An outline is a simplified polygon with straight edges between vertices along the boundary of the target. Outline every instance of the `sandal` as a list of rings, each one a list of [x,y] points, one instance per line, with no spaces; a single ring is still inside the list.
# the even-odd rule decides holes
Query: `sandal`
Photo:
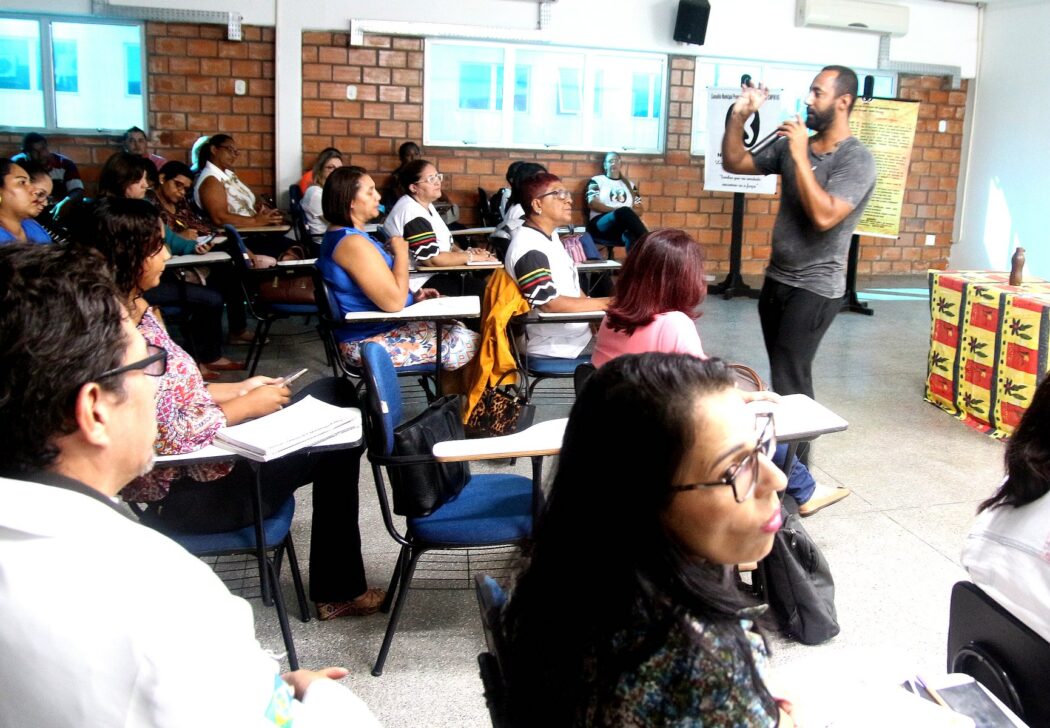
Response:
[[[318,620],[325,621],[350,616],[367,616],[378,612],[386,596],[386,591],[381,588],[369,588],[364,594],[354,600],[338,602],[317,602]]]

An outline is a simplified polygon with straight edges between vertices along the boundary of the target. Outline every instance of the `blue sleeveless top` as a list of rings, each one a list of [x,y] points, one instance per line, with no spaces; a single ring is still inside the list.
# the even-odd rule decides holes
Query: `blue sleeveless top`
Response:
[[[360,235],[369,241],[379,252],[387,266],[392,270],[393,259],[381,243],[372,238],[368,233],[355,228],[345,227],[326,231],[323,239],[321,251],[316,264],[338,304],[341,315],[351,312],[376,311],[381,310],[364,292],[345,270],[333,258],[334,252],[343,239],[349,235]],[[398,328],[389,322],[381,323],[357,323],[349,324],[335,332],[338,339],[342,342],[350,342],[357,341]],[[404,306],[411,305],[414,301],[413,293],[409,292]]]

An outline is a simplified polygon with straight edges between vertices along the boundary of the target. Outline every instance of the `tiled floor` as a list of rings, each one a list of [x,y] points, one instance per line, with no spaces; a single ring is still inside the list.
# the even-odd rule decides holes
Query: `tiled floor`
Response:
[[[851,422],[848,431],[823,438],[815,443],[811,463],[819,482],[849,486],[854,495],[804,522],[834,569],[841,634],[826,645],[811,648],[774,638],[774,665],[784,678],[811,689],[836,680],[847,684],[881,666],[893,670],[943,672],[950,586],[965,575],[957,562],[962,540],[978,501],[992,492],[1002,473],[1002,444],[971,430],[922,400],[929,324],[924,278],[910,277],[862,281],[862,298],[872,301],[874,317],[843,313],[833,324],[821,348],[814,371],[818,399]],[[382,678],[369,675],[387,622],[384,615],[326,623],[292,621],[298,650],[303,666],[344,665],[353,672],[346,681],[388,726],[482,726],[488,724],[475,657],[484,647],[473,592],[467,588],[461,561],[458,590],[412,590]],[[753,364],[765,377],[767,370],[754,301],[711,298],[698,325],[707,353]],[[274,374],[309,365],[312,377],[325,372],[322,350],[312,329],[297,322],[277,326],[260,371]],[[365,557],[372,585],[386,586],[397,552],[380,519],[371,475],[364,461],[360,489]],[[309,490],[298,493],[297,542],[304,569],[308,553]],[[273,613],[254,602],[260,638],[265,645],[279,650],[281,643]],[[563,416],[566,408],[562,405],[541,407],[541,417]],[[516,469],[527,475],[527,463],[519,462]],[[620,457],[641,457],[626,451]]]

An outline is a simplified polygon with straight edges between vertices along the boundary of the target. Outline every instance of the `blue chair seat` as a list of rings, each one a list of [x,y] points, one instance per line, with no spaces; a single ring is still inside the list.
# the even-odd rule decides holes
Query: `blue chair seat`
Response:
[[[199,556],[221,553],[234,553],[240,551],[252,551],[256,548],[255,525],[250,525],[235,531],[210,534],[199,534],[161,531],[167,536],[181,545],[192,554]],[[283,542],[288,534],[295,511],[295,497],[289,497],[278,511],[264,521],[263,528],[266,550],[275,548]]]
[[[408,526],[414,537],[430,542],[479,546],[489,544],[499,544],[517,541],[530,536],[532,528],[532,483],[529,478],[511,474],[484,474],[473,476],[458,496],[428,516],[408,519]]]
[[[263,305],[266,309],[276,313],[291,315],[316,315],[318,311],[316,305],[300,304],[272,303],[267,303]]]
[[[528,357],[528,372],[549,376],[572,376],[579,365],[590,362],[590,356],[571,358],[560,358]]]

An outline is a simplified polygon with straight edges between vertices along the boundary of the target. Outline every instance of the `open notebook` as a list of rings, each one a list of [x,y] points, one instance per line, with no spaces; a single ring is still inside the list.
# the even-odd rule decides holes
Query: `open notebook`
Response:
[[[338,407],[307,396],[298,402],[275,413],[244,423],[218,430],[213,443],[221,448],[244,455],[255,460],[268,461],[302,448],[331,439],[338,434],[355,429],[360,437],[361,425],[361,415],[359,409]]]

